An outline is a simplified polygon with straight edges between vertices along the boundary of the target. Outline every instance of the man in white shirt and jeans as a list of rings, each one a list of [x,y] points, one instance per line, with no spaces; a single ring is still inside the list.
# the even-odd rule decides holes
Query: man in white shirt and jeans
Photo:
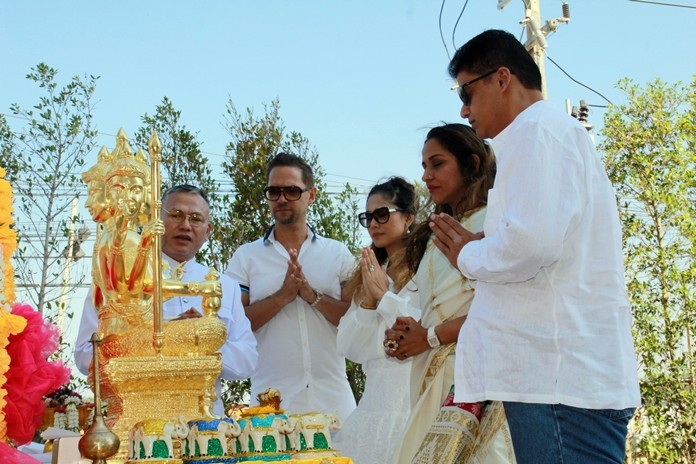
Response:
[[[512,34],[491,29],[476,36],[458,50],[449,66],[450,75],[457,80],[462,113],[481,138],[491,138],[497,161],[497,176],[489,197],[483,238],[467,231],[446,215],[431,216],[436,245],[465,276],[475,282],[475,294],[469,315],[460,332],[456,352],[455,401],[503,400],[518,463],[623,463],[628,423],[640,401],[635,354],[631,334],[632,315],[625,288],[620,225],[614,191],[585,128],[577,121],[542,100],[540,71],[522,44]]]
[[[225,273],[239,282],[242,290],[242,301],[258,343],[259,367],[251,379],[251,403],[255,405],[257,394],[269,388],[279,389],[283,399],[281,406],[293,414],[337,411],[343,421],[356,406],[346,375],[344,358],[338,354],[336,338],[338,323],[349,307],[350,295],[344,294],[342,285],[348,278],[356,262],[344,244],[318,235],[307,223],[307,213],[317,194],[311,167],[301,158],[293,154],[279,153],[270,162],[267,169],[267,186],[264,191],[275,224],[259,239],[238,247]]]

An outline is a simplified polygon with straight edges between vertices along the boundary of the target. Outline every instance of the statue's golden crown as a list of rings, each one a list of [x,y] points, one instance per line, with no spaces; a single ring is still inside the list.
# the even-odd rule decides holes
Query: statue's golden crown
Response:
[[[97,163],[88,169],[86,172],[82,173],[82,179],[84,183],[95,182],[104,182],[107,175],[111,167],[111,164],[113,157],[104,145],[99,151]]]
[[[130,146],[124,130],[120,129],[117,135],[116,147],[112,153],[113,160],[106,177],[107,181],[115,176],[130,177],[134,176],[143,179],[146,185],[150,183],[150,166],[149,168],[147,157],[143,151],[139,149],[137,154],[133,157],[133,151]]]

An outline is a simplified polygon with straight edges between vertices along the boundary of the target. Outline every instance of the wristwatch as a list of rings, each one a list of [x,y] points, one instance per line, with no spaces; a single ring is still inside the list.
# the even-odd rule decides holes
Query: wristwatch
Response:
[[[430,327],[427,332],[427,339],[428,343],[431,348],[435,348],[441,345],[441,343],[435,331],[435,327]]]
[[[324,295],[322,292],[316,289],[313,289],[316,294],[315,300],[310,303],[309,303],[311,307],[316,308],[317,304],[320,302]]]

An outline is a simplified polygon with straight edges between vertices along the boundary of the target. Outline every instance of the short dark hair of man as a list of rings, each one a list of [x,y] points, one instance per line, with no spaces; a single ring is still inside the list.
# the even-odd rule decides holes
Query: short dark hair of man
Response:
[[[198,187],[188,184],[178,184],[166,190],[162,196],[162,202],[164,203],[165,199],[170,195],[176,193],[193,193],[197,194],[203,198],[210,208],[209,199],[207,193],[202,189]]]
[[[541,90],[541,75],[537,65],[522,43],[513,35],[508,32],[500,30],[487,30],[473,38],[457,50],[448,67],[448,73],[453,79],[462,71],[473,74],[483,74],[501,67],[506,67],[514,74],[523,86],[528,89]]]
[[[302,158],[296,155],[283,152],[278,152],[270,161],[267,167],[266,174],[267,179],[269,178],[271,170],[277,167],[295,167],[301,170],[302,176],[302,180],[306,188],[314,187],[314,182],[313,171],[310,165]]]

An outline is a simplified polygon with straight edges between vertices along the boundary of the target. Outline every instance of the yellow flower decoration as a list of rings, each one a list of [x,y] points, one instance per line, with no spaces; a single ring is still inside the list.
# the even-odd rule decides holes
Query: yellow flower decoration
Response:
[[[7,172],[0,166],[0,247],[2,250],[0,254],[2,274],[2,284],[0,288],[3,294],[2,298],[4,302],[11,303],[15,301],[15,296],[14,273],[10,260],[17,246],[17,235],[15,230],[11,227],[14,223],[12,216],[12,201],[13,197],[11,185],[4,178]]]
[[[9,342],[9,336],[18,334],[22,332],[27,324],[27,320],[20,316],[14,315],[5,310],[5,308],[0,308],[0,441],[5,442],[7,433],[4,410],[6,403],[5,397],[7,392],[3,387],[6,381],[5,373],[9,370],[10,359],[7,353],[6,348]]]
[[[21,333],[28,322],[25,318],[10,313],[10,305],[15,299],[14,275],[10,259],[16,248],[17,244],[16,231],[10,227],[14,222],[12,218],[12,187],[4,178],[7,172],[0,166],[0,441],[6,442],[7,433],[4,410],[6,403],[5,397],[7,392],[4,388],[6,381],[5,375],[9,369],[10,359],[6,349],[9,342],[9,336]]]

